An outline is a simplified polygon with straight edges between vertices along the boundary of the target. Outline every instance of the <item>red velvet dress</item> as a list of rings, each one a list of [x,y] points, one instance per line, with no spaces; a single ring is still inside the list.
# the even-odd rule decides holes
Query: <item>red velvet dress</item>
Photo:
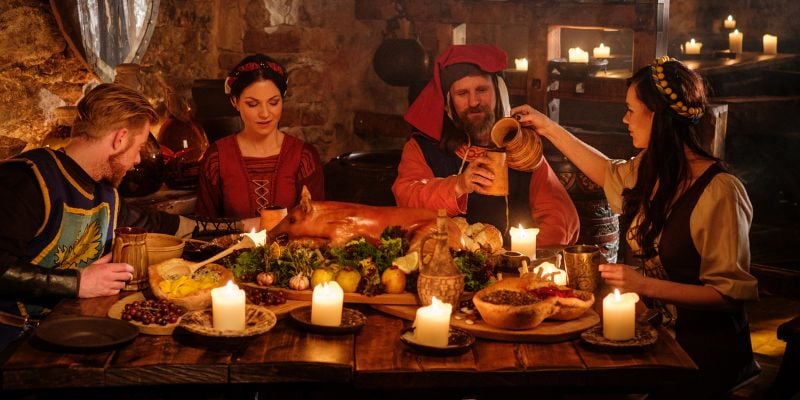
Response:
[[[279,154],[268,157],[243,157],[234,134],[216,141],[207,151],[202,162],[196,213],[203,216],[216,217],[246,218],[259,216],[260,210],[275,206],[290,208],[299,203],[299,195],[303,186],[307,186],[314,200],[324,200],[324,178],[319,155],[313,146],[289,135],[285,135]]]

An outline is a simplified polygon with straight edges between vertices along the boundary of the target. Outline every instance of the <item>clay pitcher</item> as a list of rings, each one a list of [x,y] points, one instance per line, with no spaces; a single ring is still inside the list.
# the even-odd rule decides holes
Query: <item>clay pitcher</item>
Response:
[[[128,227],[115,228],[115,237],[112,249],[112,262],[117,263],[126,263],[130,265],[134,268],[133,276],[131,280],[127,282],[123,290],[130,291],[136,291],[148,288],[148,269],[149,265],[146,241],[147,232],[144,228]]]

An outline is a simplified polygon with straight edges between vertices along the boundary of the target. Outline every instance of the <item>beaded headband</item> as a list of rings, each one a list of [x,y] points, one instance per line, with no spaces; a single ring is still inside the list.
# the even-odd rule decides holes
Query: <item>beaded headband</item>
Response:
[[[224,86],[225,94],[230,95],[232,86],[241,73],[257,70],[262,70],[280,80],[275,82],[281,91],[281,95],[285,95],[287,80],[287,78],[284,70],[278,63],[270,61],[260,61],[258,62],[249,62],[241,65],[237,68],[225,79]]]
[[[664,64],[669,61],[678,61],[668,56],[662,56],[655,59],[651,65],[651,76],[654,84],[658,91],[662,94],[669,104],[671,109],[679,116],[687,118],[696,123],[704,113],[703,107],[689,107],[670,86],[664,73]]]

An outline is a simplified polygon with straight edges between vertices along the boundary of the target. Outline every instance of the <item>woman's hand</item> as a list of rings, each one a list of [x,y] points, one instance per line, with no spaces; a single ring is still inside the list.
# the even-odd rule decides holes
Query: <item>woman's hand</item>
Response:
[[[520,106],[514,107],[511,111],[511,116],[518,120],[523,127],[529,127],[534,129],[539,134],[548,138],[549,138],[548,134],[554,122],[545,115],[529,105],[525,104]]]
[[[465,194],[476,192],[480,194],[485,194],[486,189],[492,185],[495,178],[494,173],[486,166],[492,162],[487,156],[483,155],[473,159],[457,177],[456,188],[455,186],[456,197],[460,197]]]
[[[643,293],[646,288],[646,282],[647,278],[628,265],[620,264],[601,264],[599,267],[601,277],[608,286],[620,289],[621,292],[630,292]]]

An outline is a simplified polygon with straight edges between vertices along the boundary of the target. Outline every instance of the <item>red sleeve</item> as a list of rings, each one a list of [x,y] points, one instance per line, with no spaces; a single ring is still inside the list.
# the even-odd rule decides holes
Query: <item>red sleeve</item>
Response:
[[[207,150],[203,158],[200,168],[198,183],[197,201],[195,211],[197,215],[209,217],[218,217],[222,216],[222,198],[223,200],[220,181],[219,154],[216,144],[212,144]]]
[[[565,189],[545,159],[542,165],[534,171],[531,178],[529,194],[533,220],[538,222],[540,231],[537,237],[537,243],[541,245],[557,245],[574,244],[578,239],[580,224],[576,209]]]
[[[299,202],[299,195],[303,186],[307,187],[313,200],[317,201],[321,201],[325,199],[324,181],[324,173],[319,155],[315,147],[308,143],[304,143],[300,159],[300,164],[298,172],[297,187],[298,199],[295,203]]]
[[[398,168],[398,175],[392,187],[393,193],[398,206],[405,207],[436,209],[442,208],[446,209],[449,216],[463,214],[466,210],[466,204],[467,196],[465,195],[457,199],[455,195],[455,187],[457,180],[455,175],[443,178],[435,177],[432,171],[428,165],[416,140],[411,139],[405,144]]]

